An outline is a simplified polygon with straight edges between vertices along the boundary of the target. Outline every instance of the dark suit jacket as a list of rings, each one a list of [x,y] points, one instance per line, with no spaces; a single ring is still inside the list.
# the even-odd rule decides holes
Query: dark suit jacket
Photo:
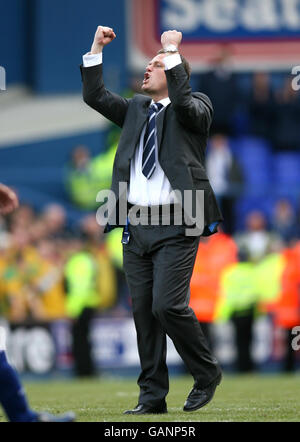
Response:
[[[222,216],[218,207],[214,193],[209,183],[205,169],[205,152],[213,111],[211,102],[207,96],[199,92],[192,93],[186,73],[181,63],[166,72],[170,103],[157,115],[157,133],[158,155],[160,164],[170,182],[172,189],[177,189],[183,194],[184,190],[205,190],[205,225],[222,220]],[[113,166],[112,189],[115,195],[119,194],[119,182],[130,182],[130,162],[135,153],[135,149],[138,144],[142,128],[146,122],[148,109],[151,99],[138,93],[131,99],[125,99],[105,89],[103,81],[102,64],[91,67],[81,67],[81,72],[83,84],[83,99],[91,107],[122,128],[121,135]]]

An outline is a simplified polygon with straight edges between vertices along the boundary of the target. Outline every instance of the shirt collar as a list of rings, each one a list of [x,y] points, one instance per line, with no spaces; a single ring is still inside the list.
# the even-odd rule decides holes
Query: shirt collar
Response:
[[[171,102],[171,101],[169,97],[167,97],[159,101],[157,102],[160,103],[165,107]],[[152,100],[150,105],[151,105],[155,102]]]

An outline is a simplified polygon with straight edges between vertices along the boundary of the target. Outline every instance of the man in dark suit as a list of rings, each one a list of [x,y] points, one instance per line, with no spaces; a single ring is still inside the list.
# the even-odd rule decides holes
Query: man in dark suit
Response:
[[[137,94],[131,99],[125,99],[107,90],[104,85],[102,75],[102,49],[116,37],[112,28],[98,26],[90,53],[83,56],[82,76],[84,101],[107,118],[122,128],[122,132],[113,168],[112,189],[117,203],[124,197],[120,193],[120,183],[125,183],[128,214],[127,222],[118,204],[110,212],[105,229],[125,225],[123,235],[124,268],[132,299],[133,314],[136,328],[141,371],[138,381],[140,392],[138,405],[126,414],[166,413],[167,409],[165,398],[169,388],[168,371],[166,363],[166,333],[172,339],[176,348],[195,380],[194,386],[184,405],[184,411],[194,411],[207,404],[213,397],[216,387],[221,382],[221,369],[216,359],[212,356],[193,311],[189,306],[189,286],[200,235],[209,235],[215,232],[217,225],[222,219],[204,168],[204,154],[213,110],[209,98],[202,93],[192,93],[189,83],[189,66],[178,50],[182,37],[179,31],[167,31],[161,35],[162,49],[148,64],[141,89],[151,97]],[[197,209],[198,194],[204,196],[204,200],[199,199],[202,210],[194,216],[195,208],[186,204],[189,199]],[[165,208],[167,208],[170,223],[166,223]],[[138,212],[140,224],[136,222]],[[178,223],[178,216],[183,223]]]

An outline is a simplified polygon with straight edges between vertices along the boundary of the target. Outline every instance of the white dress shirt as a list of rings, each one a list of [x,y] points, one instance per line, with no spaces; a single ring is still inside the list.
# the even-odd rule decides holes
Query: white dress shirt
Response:
[[[177,201],[172,194],[172,189],[168,179],[161,167],[158,160],[158,150],[156,144],[156,167],[150,179],[147,179],[142,172],[142,162],[144,135],[146,128],[146,123],[142,130],[134,156],[131,161],[130,170],[130,178],[128,198],[128,203],[146,206],[169,204]],[[83,55],[83,63],[84,67],[90,67],[96,65],[101,64],[103,59],[102,53],[98,54],[88,54]],[[179,54],[176,53],[165,57],[164,58],[165,70],[169,70],[182,62]],[[165,108],[170,102],[169,96],[159,101]],[[164,109],[162,108],[160,112]]]

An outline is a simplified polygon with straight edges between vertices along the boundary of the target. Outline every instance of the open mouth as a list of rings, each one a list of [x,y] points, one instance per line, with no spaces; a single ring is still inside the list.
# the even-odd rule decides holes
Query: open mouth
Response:
[[[147,82],[149,80],[150,76],[151,75],[147,72],[145,72],[143,82],[143,84]]]

